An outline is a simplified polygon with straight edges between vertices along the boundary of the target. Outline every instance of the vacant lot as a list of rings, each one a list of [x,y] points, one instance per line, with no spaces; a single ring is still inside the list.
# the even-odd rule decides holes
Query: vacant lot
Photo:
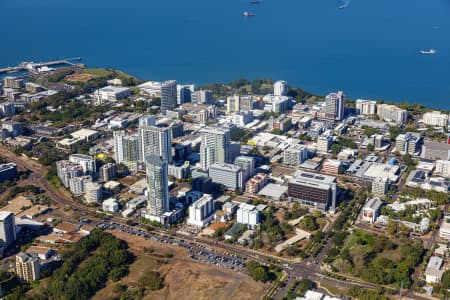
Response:
[[[129,274],[119,282],[129,287],[136,287],[136,282],[143,273],[150,270],[159,272],[165,277],[164,282],[164,288],[158,291],[146,292],[143,299],[224,299],[261,299],[271,285],[254,282],[247,274],[238,273],[233,271],[199,263],[193,261],[188,258],[184,249],[128,235],[117,231],[112,231],[116,236],[128,242],[131,251],[136,257],[136,261],[131,265]],[[110,282],[106,287],[97,293],[94,299],[104,299],[115,295],[114,288],[115,283]],[[168,252],[172,254],[174,258],[167,258],[163,256]],[[152,250],[152,254],[144,252],[144,247]]]

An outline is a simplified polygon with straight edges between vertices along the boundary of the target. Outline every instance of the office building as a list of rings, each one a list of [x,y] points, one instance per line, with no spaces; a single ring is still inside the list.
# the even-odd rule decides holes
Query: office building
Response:
[[[40,279],[40,260],[37,254],[25,253],[26,252],[21,252],[16,255],[16,266],[15,264],[16,275],[21,282],[31,282],[36,281]]]
[[[377,104],[376,101],[369,100],[357,99],[356,102],[356,110],[357,114],[364,115],[375,115],[376,113],[376,108]]]
[[[276,130],[282,133],[284,133],[290,129],[291,129],[292,125],[292,120],[284,114],[283,114],[275,118],[273,117],[272,117],[267,121],[269,125],[268,127],[270,131]]]
[[[408,153],[411,155],[415,155],[419,152],[421,148],[420,148],[422,141],[422,137],[418,134],[407,132],[409,133],[403,134],[401,134],[397,136],[395,144],[395,149],[402,154],[404,154]]]
[[[238,112],[234,112],[232,115],[232,123],[240,127],[244,127],[247,124],[253,121],[253,112],[251,111],[242,111]]]
[[[383,120],[390,122],[393,122],[399,124],[406,122],[408,117],[407,112],[406,110],[398,108],[397,106],[385,104],[380,104],[378,105],[377,106],[377,113],[379,117]]]
[[[140,126],[138,127],[149,126],[156,126],[156,116],[154,115],[145,115],[141,117],[140,116],[138,124]]]
[[[175,165],[173,164],[168,165],[168,175],[171,176],[172,176],[178,179],[183,179],[188,177],[190,173],[190,162],[188,161],[183,162],[185,163]]]
[[[367,201],[363,208],[362,220],[367,222],[374,223],[380,214],[380,209],[383,203],[378,197],[374,197],[367,200]]]
[[[423,120],[424,124],[432,126],[438,126],[443,127],[448,126],[449,120],[449,116],[448,114],[444,114],[438,111],[434,111],[432,112],[428,112],[424,113],[423,118]]]
[[[102,201],[103,195],[103,190],[102,185],[96,182],[86,182],[84,188],[84,197],[87,203],[90,204],[95,203],[99,203],[101,199]]]
[[[292,145],[287,148],[284,152],[283,157],[283,162],[285,165],[297,167],[303,163],[304,161],[308,159],[308,151],[307,146],[299,144],[295,144],[297,145]]]
[[[10,121],[4,121],[2,125],[2,129],[7,131],[9,136],[12,137],[16,137],[22,134],[22,125],[20,122]]]
[[[448,160],[437,160],[436,163],[435,170],[434,174],[439,175],[450,178],[450,161]]]
[[[171,132],[170,128],[165,127],[165,128],[153,126],[143,126],[139,128],[140,143],[142,148],[142,152],[141,156],[144,158],[150,155],[155,155],[160,156],[169,163],[173,162],[172,161],[171,136]]]
[[[107,86],[102,88],[101,88],[95,92],[95,95],[97,99],[97,104],[101,104],[107,102],[112,102],[117,101],[121,99],[129,97],[131,95],[131,91],[130,89],[126,87],[112,86]]]
[[[199,104],[213,104],[214,102],[213,92],[210,90],[200,90],[192,93],[191,96],[192,102]]]
[[[345,114],[345,99],[344,95],[342,91],[340,91],[336,93],[331,93],[326,96],[325,103],[324,111],[325,117],[326,119],[339,120],[339,121],[343,119]]]
[[[203,227],[213,219],[214,215],[214,204],[213,197],[209,194],[204,194],[202,197],[189,206],[189,216],[187,220],[187,224],[199,227]]]
[[[177,103],[178,105],[182,105],[184,103],[188,103],[192,101],[192,97],[191,96],[192,94],[195,90],[195,86],[193,85],[177,85]]]
[[[7,163],[5,164],[0,164],[0,183],[2,183],[7,180],[13,180],[17,178],[18,176],[17,169],[17,165],[13,163]]]
[[[12,243],[16,240],[15,218],[13,213],[5,211],[0,211],[0,240],[4,242],[6,245],[10,245]]]
[[[3,117],[8,117],[12,116],[16,114],[16,108],[14,103],[10,102],[7,101],[7,102],[0,103],[0,116]]]
[[[117,176],[117,169],[116,164],[112,163],[108,163],[104,165],[99,169],[99,174],[100,178],[104,183],[113,179]]]
[[[327,133],[325,133],[317,137],[317,151],[323,153],[327,153],[330,149],[333,142],[333,136]]]
[[[287,93],[287,83],[288,82],[281,80],[274,82],[274,93],[272,93],[276,96],[285,96]]]
[[[110,198],[103,201],[102,206],[103,211],[106,212],[114,213],[118,211],[119,209],[119,205],[118,201],[114,198]]]
[[[263,97],[264,105],[264,110],[267,111],[277,113],[284,113],[290,109],[294,103],[290,97],[286,96],[267,95]]]
[[[154,220],[159,221],[161,216],[166,212],[169,211],[168,177],[168,162],[159,156],[155,155],[150,155],[145,157],[146,170],[147,192],[148,199],[147,206],[147,214],[154,218]]]
[[[380,197],[384,197],[389,189],[389,179],[385,177],[376,177],[372,182],[372,194],[375,196]]]
[[[256,195],[257,194],[267,185],[268,181],[267,175],[263,173],[258,173],[246,182],[245,189],[246,192],[250,194]]]
[[[4,77],[3,82],[4,84],[4,88],[21,89],[23,86],[24,88],[24,80],[16,77],[8,76],[6,77]]]
[[[260,224],[260,214],[259,210],[256,209],[256,206],[250,205],[251,204],[242,203],[237,211],[237,223],[241,224],[245,224],[249,226],[250,228],[254,228],[256,225]]]
[[[69,156],[69,161],[73,163],[77,164],[81,166],[85,175],[90,175],[94,177],[96,176],[97,172],[96,167],[96,163],[94,157],[82,154],[73,154]]]
[[[231,164],[221,163],[215,163],[210,166],[209,171],[209,176],[214,183],[220,184],[224,186],[229,189],[234,190],[240,189],[242,191],[244,186],[243,173],[242,169],[239,167]]]
[[[422,151],[421,154],[422,158],[436,160],[450,160],[450,144],[431,141],[425,141],[422,147]]]
[[[177,85],[175,80],[169,80],[171,81],[166,81],[161,83],[161,90],[160,94],[161,102],[161,112],[164,116],[165,115],[167,110],[171,110],[175,108],[177,105]]]
[[[238,156],[234,161],[234,165],[239,167],[242,169],[243,173],[243,180],[245,181],[254,175],[255,167],[255,160],[253,157],[245,156]]]
[[[332,159],[326,159],[323,164],[322,167],[322,172],[330,174],[337,175],[341,172],[342,166],[342,162],[338,160]]]
[[[298,171],[288,183],[288,197],[292,200],[297,201],[304,205],[308,205],[320,210],[330,210],[334,212],[336,208],[337,186],[336,181],[336,177],[321,174],[317,174],[308,172]]]
[[[65,187],[69,187],[71,178],[82,176],[84,172],[83,168],[79,164],[73,163],[67,160],[56,161],[57,173],[58,177],[61,181],[62,183]]]
[[[208,170],[210,166],[215,163],[230,163],[230,130],[226,128],[212,127],[207,127],[200,130],[201,136],[200,157],[203,170]]]
[[[142,160],[142,154],[141,139],[138,134],[129,135],[125,135],[125,131],[113,131],[114,149],[114,158],[117,164],[123,163],[127,165],[133,162],[140,161]]]

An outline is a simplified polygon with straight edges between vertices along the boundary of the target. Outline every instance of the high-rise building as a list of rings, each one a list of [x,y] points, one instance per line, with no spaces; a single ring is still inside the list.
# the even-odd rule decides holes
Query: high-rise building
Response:
[[[192,97],[191,96],[192,94],[195,90],[195,86],[193,85],[177,85],[177,103],[178,105],[182,105],[184,103],[188,103],[192,101]]]
[[[393,122],[400,124],[406,122],[408,117],[407,112],[406,110],[398,108],[397,106],[385,104],[381,104],[377,105],[377,113],[380,118],[386,121]]]
[[[242,169],[243,173],[243,177],[244,183],[248,179],[254,175],[255,167],[255,160],[253,157],[247,156],[238,156],[234,161],[234,165],[239,167]]]
[[[214,103],[214,101],[213,92],[210,90],[200,90],[192,93],[191,96],[192,102],[194,102],[198,104],[210,104]]]
[[[356,102],[356,112],[361,115],[374,115],[376,112],[376,105],[377,105],[376,101],[369,100],[357,99]]]
[[[288,187],[288,197],[293,200],[298,201],[304,205],[308,205],[320,210],[330,210],[334,213],[336,206],[336,200],[337,188],[336,177],[321,174],[317,174],[308,172],[298,171],[293,178],[289,180]]]
[[[225,185],[224,186],[229,189],[234,190],[238,189],[243,190],[244,185],[243,174],[243,170],[239,167],[232,164],[220,163],[215,163],[210,166],[209,171],[209,176],[214,183]]]
[[[4,103],[0,103],[0,115],[3,117],[7,117],[15,115],[16,111],[15,106],[15,104],[11,102],[2,102]]]
[[[287,82],[282,80],[278,81],[277,80],[274,84],[274,95],[277,96],[285,96],[287,92]]]
[[[165,127],[147,126],[143,126],[139,128],[139,134],[141,141],[142,152],[141,156],[145,158],[150,155],[155,155],[160,156],[169,163],[173,162],[172,161],[171,136],[171,132],[170,128]]]
[[[124,163],[140,161],[142,160],[142,152],[141,141],[140,136],[136,134],[132,135],[126,135],[125,131],[122,130],[113,132],[114,146],[114,158],[117,164]]]
[[[161,112],[164,116],[166,112],[166,111],[174,109],[177,105],[177,85],[175,80],[169,80],[171,81],[166,81],[161,83]]]
[[[13,213],[5,211],[0,211],[0,240],[7,244],[8,245],[15,241],[16,237],[15,218]]]
[[[75,196],[79,196],[85,194],[86,188],[87,183],[92,182],[92,178],[89,174],[85,176],[81,176],[72,178],[69,179],[69,186],[70,190]]]
[[[147,190],[148,199],[147,206],[147,214],[157,219],[161,217],[163,214],[169,210],[168,178],[168,165],[167,161],[156,155],[150,155],[145,157],[146,170]]]
[[[80,154],[73,154],[69,156],[69,161],[73,163],[77,164],[81,166],[85,175],[88,175],[95,176],[97,172],[96,169],[96,163],[94,157],[88,155]]]
[[[6,77],[5,76],[3,80],[4,84],[5,89],[6,88],[21,89],[24,85],[24,80],[20,78],[9,76]]]
[[[67,160],[61,160],[56,163],[57,170],[57,174],[62,183],[65,187],[69,187],[71,178],[82,176],[84,172],[83,168],[79,164],[73,163]]]
[[[84,187],[84,197],[86,201],[88,204],[95,203],[99,203],[99,202],[103,197],[103,190],[102,185],[96,182],[86,182],[86,183]]]
[[[40,260],[37,254],[25,253],[26,252],[21,252],[16,255],[16,274],[20,281],[25,282],[32,282],[40,279]]]
[[[431,112],[426,112],[423,116],[423,120],[424,124],[434,126],[442,126],[440,127],[448,126],[449,122],[449,116],[448,114],[444,114],[438,111],[435,111]]]
[[[317,140],[317,151],[320,152],[325,153],[329,151],[331,146],[333,142],[333,138],[329,133],[325,132],[325,133],[319,136]]]
[[[331,93],[327,95],[325,101],[326,99],[325,109],[324,107],[325,118],[335,120],[341,120],[344,118],[345,110],[345,99],[344,95],[342,91],[338,91],[337,93]]]
[[[204,194],[202,197],[189,206],[189,216],[187,220],[187,224],[192,225],[199,227],[203,227],[214,218],[214,204],[213,197],[209,194]]]
[[[99,169],[99,171],[100,179],[105,182],[109,181],[117,176],[117,171],[116,164],[112,163],[108,163],[104,165]]]
[[[245,224],[252,228],[260,223],[260,213],[255,206],[246,203],[242,203],[237,211],[237,223],[244,224]]]
[[[375,196],[381,197],[385,196],[389,188],[389,179],[386,177],[376,177],[372,182],[372,194]]]
[[[220,163],[230,163],[230,130],[225,128],[211,127],[200,129],[201,137],[200,155],[201,161],[201,165],[204,170],[208,170],[210,165],[217,162]]]
[[[298,167],[300,165],[306,160],[308,159],[308,150],[306,146],[304,145],[296,144],[298,145],[293,145],[288,148],[284,151],[284,157],[283,161],[286,165]]]
[[[249,111],[253,110],[253,97],[252,95],[244,96],[238,95],[235,95],[227,97],[227,114],[230,115],[235,112],[245,111]]]

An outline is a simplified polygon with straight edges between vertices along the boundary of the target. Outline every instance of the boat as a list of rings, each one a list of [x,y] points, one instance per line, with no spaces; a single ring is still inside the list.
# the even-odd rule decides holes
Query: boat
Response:
[[[344,3],[342,6],[341,4],[338,8],[342,10],[343,8],[344,10],[346,6]]]
[[[245,13],[244,11],[243,16],[248,17],[256,16],[257,15],[252,13],[246,12]]]
[[[431,49],[427,50],[421,50],[420,53],[426,55],[432,55],[436,54],[436,50],[434,49]]]
[[[261,1],[257,0],[252,0],[254,1],[250,1],[250,4],[260,4]]]

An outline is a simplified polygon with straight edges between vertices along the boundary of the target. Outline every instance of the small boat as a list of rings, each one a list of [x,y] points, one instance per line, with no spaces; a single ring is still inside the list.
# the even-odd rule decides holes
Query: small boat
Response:
[[[344,4],[342,5],[341,5],[337,8],[341,9],[341,10],[346,8],[346,5]]]
[[[426,55],[432,55],[436,54],[436,50],[434,49],[431,49],[427,50],[421,50],[420,53]]]
[[[252,0],[254,1],[250,1],[250,4],[260,4],[261,1],[257,0]]]
[[[256,16],[257,15],[252,13],[246,12],[245,13],[244,11],[243,16],[248,17]]]

